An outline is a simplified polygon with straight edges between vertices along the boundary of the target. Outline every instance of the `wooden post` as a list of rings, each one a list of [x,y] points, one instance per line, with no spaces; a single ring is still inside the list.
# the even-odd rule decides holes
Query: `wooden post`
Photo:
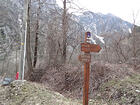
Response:
[[[83,105],[88,105],[88,100],[89,86],[89,82],[90,68],[91,57],[90,52],[99,52],[101,49],[102,48],[98,45],[94,44],[90,44],[90,40],[89,39],[91,36],[90,32],[86,32],[85,35],[85,43],[81,43],[81,51],[85,52],[84,53],[84,55],[80,55],[79,58],[80,61],[83,62],[84,62],[84,80],[83,95]]]
[[[83,99],[83,105],[88,105],[88,98],[89,84],[89,76],[90,64],[88,62],[84,64],[84,86]]]
[[[84,87],[83,91],[84,89],[83,96],[83,105],[88,105],[88,98],[89,84],[89,77],[90,63],[89,62],[85,62],[84,65]],[[85,34],[85,43],[87,43],[87,31]],[[90,52],[86,52],[86,54],[90,54]]]

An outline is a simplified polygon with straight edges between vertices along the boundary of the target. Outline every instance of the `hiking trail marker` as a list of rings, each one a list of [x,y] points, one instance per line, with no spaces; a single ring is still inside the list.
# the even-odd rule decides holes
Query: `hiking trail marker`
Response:
[[[101,49],[102,48],[98,45],[94,44],[90,44],[90,40],[89,40],[91,37],[91,33],[90,32],[86,32],[85,35],[85,43],[81,43],[81,51],[85,52],[84,53],[83,55],[79,55],[79,60],[84,63],[84,81],[83,96],[83,105],[88,105],[88,99],[89,85],[89,75],[90,71],[89,73],[90,68],[91,56],[90,52],[99,52]]]

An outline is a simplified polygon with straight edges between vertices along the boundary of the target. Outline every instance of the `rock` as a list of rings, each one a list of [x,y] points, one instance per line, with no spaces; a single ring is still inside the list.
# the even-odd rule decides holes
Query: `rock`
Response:
[[[3,86],[9,85],[13,80],[12,78],[4,78],[1,82],[0,84]]]

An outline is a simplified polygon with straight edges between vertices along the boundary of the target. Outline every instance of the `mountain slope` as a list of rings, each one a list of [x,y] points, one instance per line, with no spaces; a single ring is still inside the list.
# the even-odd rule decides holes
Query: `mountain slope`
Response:
[[[85,29],[90,31],[94,33],[100,35],[98,34],[107,33],[122,32],[128,33],[130,28],[132,27],[132,24],[126,21],[122,20],[122,19],[111,14],[106,14],[106,15],[99,13],[94,13],[90,11],[87,11],[82,14],[83,15],[75,16],[74,18],[77,22],[81,23],[85,28]]]

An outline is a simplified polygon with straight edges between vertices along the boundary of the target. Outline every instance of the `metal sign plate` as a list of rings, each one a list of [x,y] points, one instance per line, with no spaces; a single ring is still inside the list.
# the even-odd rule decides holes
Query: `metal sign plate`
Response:
[[[101,48],[99,45],[86,43],[81,43],[81,51],[88,52],[98,52],[102,49]]]

